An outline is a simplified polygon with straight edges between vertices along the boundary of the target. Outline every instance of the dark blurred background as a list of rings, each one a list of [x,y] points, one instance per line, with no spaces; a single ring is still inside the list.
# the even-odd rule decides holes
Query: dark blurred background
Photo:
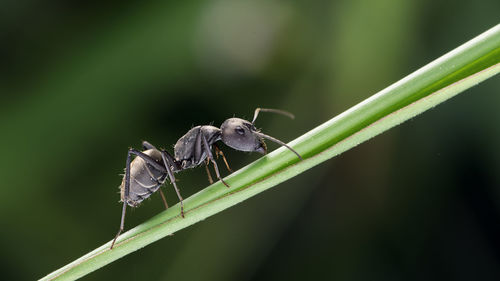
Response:
[[[0,169],[0,269],[3,280],[31,280],[40,278],[112,239],[118,228],[121,209],[118,191],[128,146],[139,148],[142,139],[169,149],[193,125],[212,123],[217,126],[229,116],[251,118],[255,106],[281,108],[297,114],[294,122],[280,116],[262,114],[257,123],[264,131],[286,141],[294,139],[498,23],[499,0],[464,1],[396,0],[366,1],[150,1],[68,1],[4,0],[0,5],[0,150],[2,159]],[[500,160],[499,97],[500,80],[497,76],[410,121],[237,206],[135,252],[83,278],[89,280],[307,280],[314,278],[332,280],[500,280]],[[156,194],[127,216],[127,230],[164,210],[160,195]],[[177,175],[185,198],[208,185],[203,167]],[[233,169],[239,169],[260,156],[223,148]],[[172,187],[165,187],[170,205],[178,202]]]

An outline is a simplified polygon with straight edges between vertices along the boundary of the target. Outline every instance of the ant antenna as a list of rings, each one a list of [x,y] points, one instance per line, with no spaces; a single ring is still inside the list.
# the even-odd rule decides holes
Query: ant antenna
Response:
[[[270,140],[283,146],[284,146],[297,155],[300,160],[304,160],[303,159],[299,153],[297,152],[292,148],[283,142],[275,138],[268,135],[264,134],[260,132],[253,132],[253,133],[262,138],[264,138]]]
[[[293,114],[289,112],[281,110],[276,109],[262,108],[256,108],[253,119],[251,123],[254,124],[254,123],[257,118],[259,114],[259,112],[270,112],[280,114],[288,117],[292,119],[294,119],[295,118]]]
[[[288,117],[292,119],[294,119],[295,118],[293,114],[289,112],[283,110],[264,108],[256,108],[252,122],[252,126],[253,125],[258,116],[259,112],[270,112],[280,114]],[[303,159],[298,152],[297,152],[292,148],[283,142],[275,138],[257,131],[253,132],[253,133],[262,138],[264,138],[274,142],[281,145],[282,146],[284,146],[297,155],[300,160],[304,160]]]
[[[304,160],[303,159],[299,153],[297,152],[292,148],[283,142],[275,138],[268,135],[264,134],[260,132],[253,132],[253,133],[262,138],[264,138],[270,140],[283,146],[284,146],[297,155],[300,160]]]

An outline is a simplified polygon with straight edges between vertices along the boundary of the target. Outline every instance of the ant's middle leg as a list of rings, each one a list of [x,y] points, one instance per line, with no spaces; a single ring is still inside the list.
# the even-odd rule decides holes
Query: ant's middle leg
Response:
[[[150,169],[148,165],[145,165],[146,170],[151,179],[159,186],[159,189],[160,195],[162,199],[163,203],[165,207],[165,209],[168,209],[168,204],[166,200],[166,198],[162,190],[161,191],[161,186],[163,183],[155,176],[153,174]]]
[[[164,162],[165,166],[163,166],[159,164],[153,159],[148,155],[144,153],[134,149],[130,149],[129,152],[143,159],[146,163],[151,165],[152,166],[156,169],[164,173],[170,170],[169,166],[165,163]],[[147,171],[151,178],[155,180],[156,183],[161,185],[162,183],[158,181],[158,180],[152,173],[147,165],[145,165]],[[160,194],[163,202],[166,209],[168,209],[168,205],[166,201],[165,195],[164,195],[162,190],[160,188]],[[152,147],[152,149],[156,149],[154,146],[148,143],[147,142],[143,142],[143,146],[145,143],[148,145]]]
[[[152,158],[148,155],[142,152],[132,148],[130,148],[129,151],[130,154],[133,154],[139,157],[144,160],[147,164],[149,164],[161,172],[165,172],[167,170],[167,166],[163,166],[157,162]]]
[[[143,149],[146,150],[152,149],[156,149],[156,147],[147,141],[143,141],[142,144]]]
[[[155,181],[157,185],[162,185],[163,183],[158,180],[153,174],[150,169],[148,165],[145,165],[146,169],[146,170],[151,178],[151,179]],[[142,144],[143,149],[146,150],[152,149],[157,150],[158,150],[155,146],[150,143],[146,141],[143,141]],[[168,209],[168,204],[166,200],[166,198],[160,186],[159,190],[165,209]]]

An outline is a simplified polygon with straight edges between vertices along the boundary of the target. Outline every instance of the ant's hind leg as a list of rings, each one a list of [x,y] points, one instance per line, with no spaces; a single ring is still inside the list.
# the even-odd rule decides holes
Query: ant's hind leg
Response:
[[[141,157],[145,162],[151,165],[156,169],[160,171],[164,171],[166,170],[171,171],[167,168],[168,166],[163,167],[163,166],[159,164],[153,159],[149,156],[135,149],[130,148],[128,152],[127,157],[125,173],[125,179],[123,189],[124,187],[123,194],[123,202],[122,215],[121,219],[120,228],[111,245],[110,249],[112,249],[117,239],[121,233],[124,229],[124,225],[126,210],[127,202],[129,197],[130,189],[130,164],[132,160],[132,155],[136,155],[137,157]],[[166,200],[165,203],[166,205]]]
[[[120,235],[121,233],[124,229],[124,223],[126,211],[126,207],[127,205],[126,201],[124,201],[122,210],[122,214],[120,226],[119,230],[112,242],[111,247],[110,245],[110,250],[112,250],[115,243],[117,239]]]
[[[124,185],[122,188],[124,188],[123,193],[123,199],[122,197],[123,202],[122,213],[119,231],[118,232],[113,240],[112,244],[111,245],[110,250],[112,249],[117,239],[120,235],[123,230],[124,230],[124,226],[126,211],[127,201],[129,196],[130,188],[130,174],[131,152],[129,151],[127,155],[125,174],[125,178]]]
[[[173,172],[171,168],[169,167],[176,167],[177,165],[174,161],[172,156],[166,151],[162,149],[161,152],[162,157],[165,167],[167,167],[166,171],[172,184],[173,185],[179,199],[181,212],[181,215],[184,219],[184,212],[183,199],[178,188],[176,184],[176,180]]]

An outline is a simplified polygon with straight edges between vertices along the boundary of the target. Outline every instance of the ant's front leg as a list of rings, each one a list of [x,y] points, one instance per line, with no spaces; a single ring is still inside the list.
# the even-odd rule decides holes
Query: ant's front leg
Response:
[[[231,168],[229,166],[224,154],[220,148],[214,143],[213,146],[215,149],[215,153],[217,158],[219,154],[220,155],[221,155],[228,171],[231,173],[233,172]]]
[[[217,177],[226,187],[231,187],[221,178],[220,173],[217,164],[213,156],[207,141],[205,136],[204,136],[203,132],[200,132],[203,143],[203,147],[207,156],[209,160],[213,163],[214,167]]]
[[[205,162],[205,168],[207,173],[208,179],[210,184],[213,184],[214,182],[210,172],[209,168],[208,168],[210,161],[208,158],[208,156]]]

